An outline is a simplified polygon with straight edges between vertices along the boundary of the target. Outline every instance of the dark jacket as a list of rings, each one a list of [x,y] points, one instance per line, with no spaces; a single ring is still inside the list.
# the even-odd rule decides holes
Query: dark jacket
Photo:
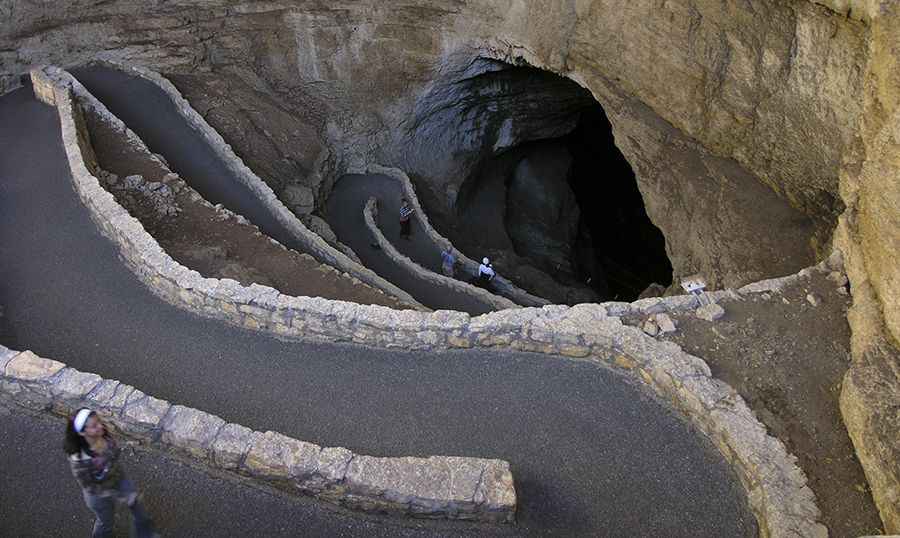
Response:
[[[70,467],[73,475],[84,490],[93,495],[101,495],[116,489],[124,475],[119,461],[121,454],[121,449],[111,437],[106,437],[107,447],[103,453],[95,454],[89,449],[84,449],[69,456]]]

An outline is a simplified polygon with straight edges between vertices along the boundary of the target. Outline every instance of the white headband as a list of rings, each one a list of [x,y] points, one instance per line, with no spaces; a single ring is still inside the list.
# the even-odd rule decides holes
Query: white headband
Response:
[[[83,408],[78,411],[73,422],[74,428],[77,433],[81,433],[88,419],[92,413],[91,409]]]

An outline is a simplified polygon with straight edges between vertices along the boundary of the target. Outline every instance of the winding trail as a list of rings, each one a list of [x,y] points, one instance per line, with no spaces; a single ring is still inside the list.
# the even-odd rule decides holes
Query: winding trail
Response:
[[[502,458],[511,462],[520,502],[515,529],[477,527],[476,535],[655,536],[753,536],[757,528],[736,479],[715,448],[644,390],[613,371],[589,363],[531,354],[482,350],[416,353],[343,345],[288,343],[186,313],[157,299],[122,265],[112,244],[98,233],[73,191],[60,139],[57,111],[34,100],[28,87],[0,97],[0,292],[0,344],[60,360],[80,370],[122,380],[160,398],[208,411],[230,421],[261,430],[272,429],[303,440],[378,455],[444,454]],[[342,534],[367,536],[362,528],[348,525]],[[155,101],[140,104],[152,113]],[[321,512],[310,525],[321,525]],[[283,514],[273,506],[271,518]]]
[[[378,249],[373,248],[374,239],[366,227],[363,217],[363,210],[370,196],[377,197],[379,206],[379,227],[384,235],[400,252],[430,271],[440,273],[440,251],[423,232],[415,219],[411,220],[412,233],[409,241],[400,238],[399,213],[401,189],[396,180],[382,175],[370,174],[366,175],[345,175],[338,180],[327,202],[325,217],[341,242],[353,249],[365,266],[373,270],[385,279],[397,284],[424,305],[434,309],[446,309],[464,311],[474,315],[490,312],[494,309],[474,296],[430,284],[411,278],[404,269]]]
[[[144,78],[102,65],[93,65],[72,70],[71,74],[144,141],[150,150],[165,157],[172,170],[178,173],[209,202],[218,203],[247,218],[263,232],[288,247],[304,253],[304,248],[243,183],[221,161],[202,136],[185,123],[175,104],[159,87]],[[414,296],[419,301],[430,308],[461,310],[475,315],[493,311],[493,307],[475,297],[448,288],[425,284],[415,279],[380,252],[372,250],[361,214],[369,193],[378,193],[390,215],[399,212],[400,189],[396,182],[384,176],[364,176],[368,181],[362,183],[350,180],[341,182],[352,186],[365,185],[365,190],[340,189],[335,192],[348,194],[329,204],[329,222],[341,240],[355,251],[367,267]],[[420,232],[409,245],[397,245],[400,250],[424,267],[438,272],[439,265],[440,250]],[[396,246],[398,230],[388,229],[395,233],[388,236]],[[363,195],[362,203],[352,199],[353,195]]]
[[[163,91],[149,81],[104,66],[90,66],[70,71],[88,90],[142,139],[151,151],[163,155],[173,171],[180,175],[207,200],[214,204],[220,203],[232,211],[245,217],[263,232],[289,248],[305,252],[292,235],[258,200],[251,190],[241,183],[216,155],[200,134],[184,122],[175,105]]]

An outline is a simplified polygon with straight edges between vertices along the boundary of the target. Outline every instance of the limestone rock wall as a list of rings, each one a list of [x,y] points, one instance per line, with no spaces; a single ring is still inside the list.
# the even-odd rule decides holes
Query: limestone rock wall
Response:
[[[841,194],[848,205],[836,232],[836,242],[844,253],[848,275],[852,282],[853,303],[849,316],[852,333],[853,363],[844,380],[841,396],[841,410],[888,533],[900,533],[900,427],[900,266],[897,262],[897,254],[900,250],[900,30],[900,5],[894,2],[885,2],[865,13],[871,26],[871,34],[864,92],[861,99],[865,108],[857,145],[845,161],[840,180]],[[870,7],[879,3],[867,2]]]
[[[897,382],[900,329],[900,269],[897,263],[900,195],[900,79],[900,18],[893,0],[601,0],[570,2],[534,0],[379,2],[375,0],[322,2],[211,0],[201,3],[183,0],[154,3],[133,0],[50,2],[0,0],[0,89],[12,87],[29,68],[41,62],[72,66],[100,53],[170,73],[212,73],[253,89],[320,133],[331,175],[316,177],[316,192],[328,192],[337,172],[362,172],[370,161],[405,168],[423,186],[463,179],[436,177],[453,160],[457,147],[418,146],[409,138],[418,98],[463,78],[476,57],[537,66],[566,76],[589,90],[609,114],[618,145],[635,167],[649,216],[665,234],[676,277],[699,270],[717,285],[739,285],[762,275],[789,272],[827,251],[835,218],[842,214],[836,240],[845,254],[854,297],[854,358],[874,366],[846,388],[848,423],[889,531],[898,529],[896,439],[879,437],[850,411],[856,393],[857,409],[877,409],[867,403]],[[707,215],[710,201],[728,199],[730,191],[752,199],[775,194],[761,205],[775,208],[767,233],[748,225],[760,220],[735,197]],[[304,166],[327,166],[309,153]],[[848,387],[882,387],[882,392],[852,391]],[[880,439],[879,444],[860,448],[864,438]],[[891,406],[875,422],[897,415]],[[789,259],[778,258],[788,248],[795,254]],[[785,236],[773,237],[786,226],[793,226]]]
[[[816,250],[824,254],[835,217],[843,209],[838,190],[838,169],[858,123],[868,27],[865,21],[847,17],[840,1],[832,0],[825,6],[802,0],[619,2],[615,0],[563,3],[556,0],[428,1],[409,3],[351,2],[311,3],[291,1],[244,2],[215,0],[201,4],[180,0],[158,4],[121,0],[99,4],[78,0],[61,9],[42,3],[2,0],[0,11],[8,22],[0,33],[0,85],[8,85],[35,63],[74,64],[100,53],[168,72],[211,75],[197,84],[233,79],[235,94],[258,94],[259,109],[280,110],[305,126],[295,137],[279,126],[268,148],[256,135],[232,141],[238,150],[258,148],[281,159],[269,165],[276,191],[299,175],[320,202],[339,172],[359,172],[371,161],[401,167],[422,184],[422,198],[451,202],[467,172],[465,135],[453,139],[424,137],[415,119],[423,96],[445,93],[486,69],[478,57],[539,66],[581,83],[607,109],[618,139],[631,163],[652,164],[637,175],[653,220],[665,233],[676,277],[700,271],[716,286],[739,285],[764,276],[793,272],[810,263]],[[757,245],[758,231],[751,210],[737,219],[715,219],[704,214],[709,199],[689,196],[692,168],[669,170],[662,158],[676,158],[681,164],[702,160],[704,152],[736,163],[712,168],[712,186],[726,185],[732,176],[767,184],[783,200],[779,225],[798,224],[776,242]],[[478,136],[501,149],[535,136],[529,130],[501,123]],[[665,146],[671,129],[703,152],[684,144],[668,152],[652,151],[660,138]],[[210,111],[210,121],[227,133],[227,124]],[[251,109],[236,116],[256,126]],[[809,223],[789,214],[790,207],[799,209]],[[733,246],[713,253],[704,245]],[[302,151],[289,150],[290,144],[309,146]],[[675,185],[662,192],[653,185]],[[776,252],[791,252],[784,260]]]

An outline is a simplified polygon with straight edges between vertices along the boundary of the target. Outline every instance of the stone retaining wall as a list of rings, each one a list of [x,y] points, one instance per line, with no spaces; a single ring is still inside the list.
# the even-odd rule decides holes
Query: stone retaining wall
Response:
[[[98,64],[125,72],[131,75],[140,77],[156,85],[167,95],[186,122],[203,137],[224,164],[258,199],[285,229],[287,229],[304,250],[321,262],[332,266],[357,278],[361,281],[380,289],[415,308],[426,309],[406,292],[350,258],[310,230],[286,207],[267,184],[248,168],[216,130],[212,128],[171,83],[160,74],[145,68],[123,64],[109,60],[96,60]]]
[[[231,279],[208,279],[174,262],[128,213],[104,190],[86,168],[78,141],[77,115],[67,86],[56,84],[40,70],[33,73],[36,85],[47,84],[54,86],[53,96],[59,111],[63,142],[75,187],[101,231],[118,245],[127,264],[152,290],[167,301],[201,315],[291,338],[353,342],[373,346],[426,350],[454,348],[495,347],[573,357],[617,368],[648,386],[686,416],[697,429],[710,438],[735,471],[747,493],[749,505],[757,519],[762,537],[827,536],[827,529],[818,522],[819,512],[804,474],[779,440],[770,436],[740,396],[726,384],[712,377],[706,362],[685,352],[676,344],[654,340],[636,328],[623,325],[619,317],[625,313],[682,308],[695,305],[693,297],[644,300],[628,305],[617,303],[510,309],[475,317],[462,312],[442,311],[427,313],[313,298],[290,297],[264,286],[243,287]]]
[[[458,293],[470,296],[495,310],[500,310],[520,307],[508,299],[462,281],[442,275],[426,269],[398,251],[383,234],[377,224],[378,207],[376,198],[372,197],[368,200],[364,210],[364,219],[367,227],[384,253],[414,279],[442,288],[449,288]]]
[[[463,269],[473,275],[477,275],[480,263],[469,258],[455,248],[449,240],[438,233],[431,225],[418,199],[413,185],[407,174],[400,169],[372,164],[367,167],[367,173],[380,174],[393,178],[399,182],[404,196],[408,199],[415,210],[413,216],[417,219],[425,233],[435,245],[442,245],[449,244]],[[518,305],[540,307],[551,303],[547,300],[531,294],[514,285],[511,281],[497,274],[492,282],[497,293],[511,300]]]
[[[225,219],[232,220],[242,225],[251,227],[261,240],[268,241],[278,248],[287,251],[287,247],[276,240],[261,233],[257,227],[242,216],[234,213],[220,204],[215,206],[205,199],[176,174],[172,173],[167,164],[158,155],[151,152],[140,138],[98,100],[76,79],[67,73],[61,72],[60,78],[70,84],[77,104],[86,120],[91,120],[102,123],[124,138],[127,145],[159,170],[162,177],[161,182],[167,185],[177,192],[184,191],[193,201],[219,214]],[[384,294],[383,290],[372,287],[347,273],[343,273],[349,284],[367,288],[378,294]],[[334,273],[336,277],[341,278],[339,270],[327,264],[319,264],[321,271]],[[86,158],[87,169],[95,174],[100,167]],[[314,263],[318,263],[312,256],[306,253],[295,254]],[[89,130],[78,133],[87,140]],[[82,144],[82,151],[88,150],[89,141]],[[416,306],[424,310],[429,310],[416,302]],[[46,88],[42,86],[42,91],[46,92]]]
[[[22,407],[67,416],[84,406],[93,409],[110,425],[125,436],[149,443],[201,464],[272,484],[290,492],[311,496],[353,509],[419,517],[459,519],[511,523],[515,519],[516,495],[509,464],[503,460],[443,456],[384,458],[359,455],[340,447],[325,447],[291,438],[273,431],[259,432],[195,409],[161,400],[123,383],[73,369],[60,362],[40,357],[29,351],[19,352],[0,346],[0,398]]]

